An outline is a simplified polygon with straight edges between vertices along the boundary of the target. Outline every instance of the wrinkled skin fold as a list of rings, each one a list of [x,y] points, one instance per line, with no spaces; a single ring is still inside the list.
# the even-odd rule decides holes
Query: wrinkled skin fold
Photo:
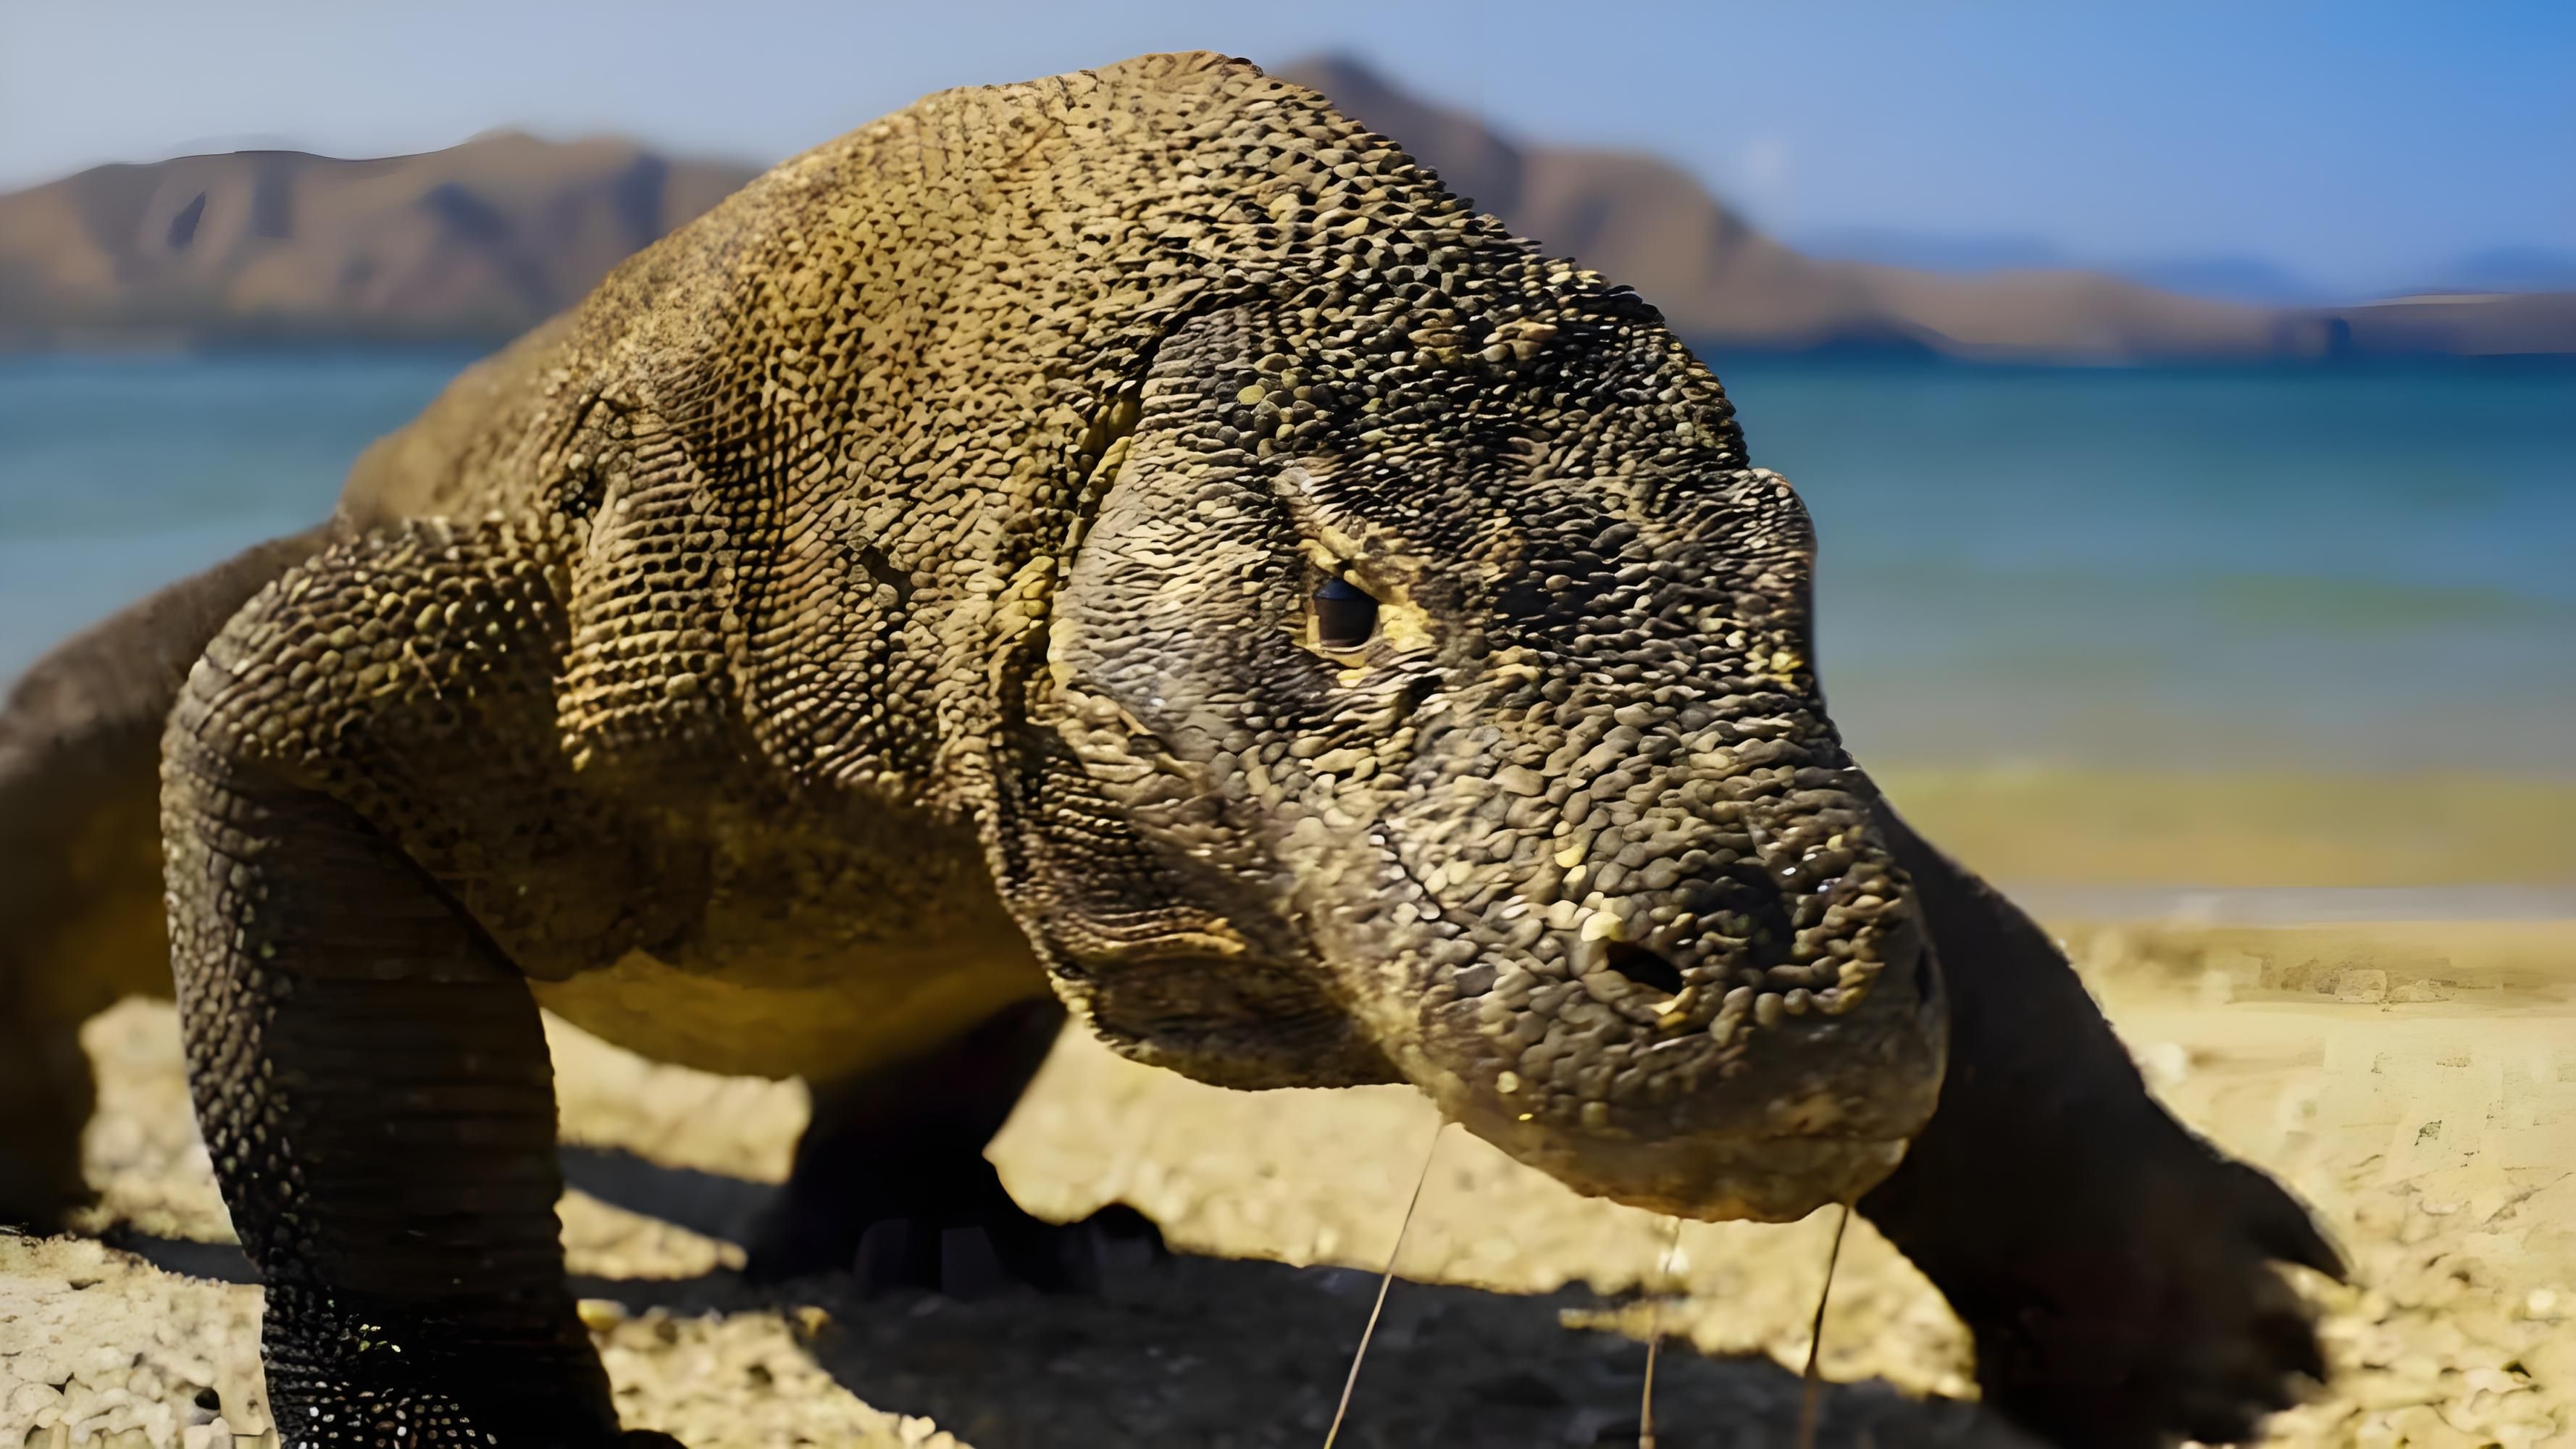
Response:
[[[1639,297],[1509,236],[1387,142],[1245,63],[1194,54],[934,98],[790,162],[620,269],[583,305],[477,369],[361,462],[326,529],[192,584],[43,667],[91,686],[13,700],[0,741],[0,793],[31,840],[74,840],[149,790],[132,720],[162,720],[159,872],[133,849],[53,898],[13,900],[0,989],[70,1004],[151,949],[88,928],[161,893],[199,1117],[237,1228],[266,1278],[269,1390],[290,1444],[605,1444],[623,1434],[562,1280],[542,1004],[645,1053],[716,1070],[808,1076],[823,1104],[753,1268],[774,1277],[880,1256],[892,1282],[947,1286],[928,1243],[967,1225],[1021,1281],[1078,1289],[1147,1227],[1038,1224],[1009,1203],[979,1152],[1025,1086],[1060,1011],[1134,1058],[1242,1089],[1410,1081],[1478,1134],[1581,1191],[1693,1217],[1782,1219],[1853,1200],[1939,1285],[1973,1331],[1988,1399],[2058,1443],[2120,1446],[2240,1438],[2322,1369],[2310,1323],[2273,1264],[2339,1267],[2297,1203],[2166,1116],[2044,934],[1906,827],[1839,742],[1812,659],[1813,530],[1787,482],[1752,466],[1726,394]],[[67,1193],[58,1121],[8,1139],[7,1212],[42,1221]],[[194,665],[114,678],[86,664],[114,643]],[[49,1008],[18,1028],[55,1062],[78,1011]],[[39,791],[69,761],[102,783]]]

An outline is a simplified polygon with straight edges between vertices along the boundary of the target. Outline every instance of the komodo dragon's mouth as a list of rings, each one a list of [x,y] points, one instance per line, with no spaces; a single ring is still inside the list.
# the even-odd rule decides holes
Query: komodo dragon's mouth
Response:
[[[1472,1109],[1458,1118],[1469,1130],[1576,1191],[1658,1213],[1703,1221],[1793,1222],[1826,1205],[1853,1202],[1885,1178],[1902,1160],[1912,1138],[1782,1134],[1731,1135],[1707,1133],[1653,1142],[1583,1139],[1522,1123],[1506,1115]]]
[[[1881,939],[1912,991],[1905,1008],[1877,1021],[1818,1022],[1802,1033],[1766,1009],[1760,1044],[1751,1056],[1730,1052],[1697,1027],[1611,1031],[1606,1045],[1644,1048],[1629,1058],[1693,1062],[1661,1100],[1613,1105],[1585,1073],[1575,1079],[1591,1088],[1573,1108],[1546,1111],[1505,1057],[1495,1056],[1495,1015],[1458,986],[1484,984],[1510,968],[1516,952],[1429,887],[1399,824],[1382,818],[1365,834],[1383,867],[1378,884],[1405,897],[1426,928],[1446,939],[1488,946],[1460,968],[1435,974],[1412,1021],[1419,1049],[1392,1053],[1450,1119],[1577,1191],[1668,1214],[1703,1220],[1793,1221],[1829,1203],[1853,1201],[1895,1170],[1937,1097],[1947,1014],[1936,959],[1922,930],[1909,921]]]

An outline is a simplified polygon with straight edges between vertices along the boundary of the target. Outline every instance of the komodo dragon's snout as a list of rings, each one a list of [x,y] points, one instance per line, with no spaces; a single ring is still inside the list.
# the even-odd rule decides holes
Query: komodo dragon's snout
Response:
[[[1785,481],[1746,465],[1731,408],[1712,380],[1630,296],[1568,291],[1510,298],[1505,315],[1439,365],[1399,370],[1301,341],[1294,321],[1250,312],[1209,320],[1167,343],[1114,477],[1056,598],[1040,717],[1059,739],[1043,789],[1015,821],[1033,877],[1020,887],[1081,1011],[1130,1054],[1230,1085],[1320,1085],[1398,1075],[1431,1093],[1451,1117],[1580,1190],[1691,1217],[1789,1219],[1874,1186],[1931,1113],[1942,1073],[1945,1023],[1917,912],[1825,712],[1810,659],[1812,528]]]

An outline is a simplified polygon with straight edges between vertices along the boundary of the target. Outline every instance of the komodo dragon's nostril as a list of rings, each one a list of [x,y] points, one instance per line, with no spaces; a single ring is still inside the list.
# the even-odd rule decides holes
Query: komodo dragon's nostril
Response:
[[[1668,996],[1678,994],[1685,985],[1681,973],[1673,963],[1654,951],[1629,943],[1612,943],[1605,952],[1604,964],[1611,970],[1640,985],[1662,992]]]

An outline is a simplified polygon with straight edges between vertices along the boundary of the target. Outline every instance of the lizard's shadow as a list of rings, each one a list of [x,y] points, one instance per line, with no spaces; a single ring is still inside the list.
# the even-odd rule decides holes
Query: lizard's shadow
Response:
[[[976,1449],[1126,1443],[1301,1449],[1321,1443],[1378,1280],[1356,1270],[1185,1256],[1125,1276],[1099,1297],[1004,1296],[964,1303],[912,1291],[862,1298],[846,1276],[758,1286],[727,1270],[689,1278],[575,1276],[578,1295],[682,1315],[822,1308],[829,1322],[805,1341],[816,1363],[860,1399],[886,1412],[927,1416]],[[1566,1328],[1559,1313],[1605,1306],[1589,1289],[1520,1296],[1461,1286],[1401,1282],[1391,1293],[1339,1444],[1380,1449],[1516,1449],[1635,1444],[1644,1349],[1624,1336]],[[1799,1377],[1764,1357],[1705,1357],[1667,1340],[1657,1371],[1656,1411],[1660,1449],[1793,1444],[1802,1390]],[[566,1145],[561,1154],[567,1184],[612,1204],[713,1237],[736,1235],[776,1189],[730,1176],[662,1166],[621,1150]],[[1969,1401],[1909,1398],[1882,1381],[1824,1386],[1819,1444],[2026,1449],[2033,1443]],[[257,1281],[239,1248],[120,1233],[110,1239],[167,1270],[237,1282]]]
[[[1123,1276],[1101,1297],[1006,1296],[965,1303],[913,1292],[859,1299],[847,1277],[757,1287],[726,1271],[690,1279],[576,1279],[581,1295],[681,1313],[821,1307],[831,1321],[806,1344],[818,1364],[861,1399],[885,1411],[925,1415],[979,1449],[1101,1443],[1306,1447],[1321,1443],[1378,1280],[1364,1272],[1185,1256]],[[1565,1328],[1559,1311],[1604,1306],[1589,1289],[1525,1296],[1406,1281],[1391,1293],[1340,1444],[1528,1449],[1532,1445],[1635,1444],[1644,1349],[1632,1339]],[[1793,1443],[1802,1383],[1768,1358],[1709,1358],[1667,1344],[1657,1372],[1658,1443],[1666,1448]],[[621,1151],[567,1146],[563,1160],[569,1184],[611,1203],[716,1237],[735,1234],[774,1189],[715,1174],[663,1167]],[[1844,1445],[1948,1445],[2019,1449],[2030,1443],[1970,1402],[1912,1399],[1878,1381],[1824,1389],[1821,1443]]]

